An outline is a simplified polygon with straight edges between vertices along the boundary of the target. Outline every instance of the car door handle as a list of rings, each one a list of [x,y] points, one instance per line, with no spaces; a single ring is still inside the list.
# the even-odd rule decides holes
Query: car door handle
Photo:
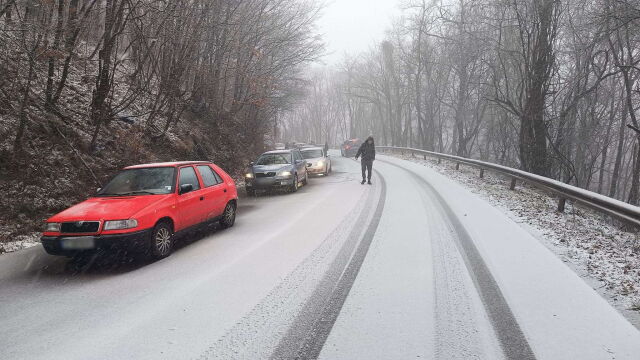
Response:
[[[206,198],[203,196],[201,196],[200,199],[202,201]]]

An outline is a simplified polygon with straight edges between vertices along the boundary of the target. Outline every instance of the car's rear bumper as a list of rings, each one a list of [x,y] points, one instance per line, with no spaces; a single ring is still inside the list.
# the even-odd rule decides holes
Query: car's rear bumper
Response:
[[[352,157],[356,155],[358,149],[351,148],[349,149],[343,149],[343,151],[342,152],[345,157]]]
[[[245,185],[247,189],[258,190],[263,190],[279,188],[289,187],[293,185],[294,178],[290,178],[286,179],[287,178],[269,177],[262,178],[255,178],[251,181],[246,183]]]
[[[148,244],[148,240],[151,233],[152,229],[144,230],[130,233],[109,235],[85,236],[45,236],[41,237],[41,242],[46,252],[52,255],[73,255],[80,252],[102,249],[106,250],[113,249],[119,249],[135,251],[146,251]],[[77,244],[70,244],[73,242]]]

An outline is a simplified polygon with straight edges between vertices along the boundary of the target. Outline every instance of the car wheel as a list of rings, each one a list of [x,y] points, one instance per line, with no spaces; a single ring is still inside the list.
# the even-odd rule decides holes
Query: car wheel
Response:
[[[305,172],[305,176],[302,183],[306,186],[308,183],[308,172]]]
[[[173,245],[173,231],[171,225],[167,222],[160,222],[154,227],[151,238],[151,242],[150,246],[151,254],[153,258],[160,259],[168,256],[171,254]]]
[[[298,178],[297,173],[294,178],[294,180],[292,185],[290,189],[290,190],[292,193],[297,192],[298,188]]]
[[[230,202],[226,204],[226,206],[221,218],[220,223],[221,227],[224,229],[232,227],[234,225],[236,216],[236,207],[234,203]]]

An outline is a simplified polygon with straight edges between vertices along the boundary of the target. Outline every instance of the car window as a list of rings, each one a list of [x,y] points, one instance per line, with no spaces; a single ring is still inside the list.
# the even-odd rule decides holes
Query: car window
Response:
[[[204,187],[208,187],[216,185],[222,182],[219,176],[218,176],[214,172],[209,166],[205,165],[198,165],[197,168],[201,176],[203,183]]]
[[[257,160],[256,165],[262,165],[291,164],[291,153],[270,153],[268,154],[264,154]]]
[[[138,195],[159,194],[168,194],[172,192],[175,179],[175,168],[171,167],[160,167],[158,168],[148,168],[128,169],[123,171],[118,174],[106,185],[98,192],[98,196]]]
[[[323,150],[321,149],[310,149],[306,150],[302,150],[301,152],[304,159],[310,159],[323,157]]]
[[[179,182],[179,186],[185,185],[186,184],[190,184],[193,186],[193,190],[197,190],[201,188],[200,187],[199,182],[194,169],[193,167],[185,167],[180,169]]]
[[[216,179],[218,183],[222,183],[224,182],[221,176],[214,170],[212,170],[213,173],[216,178]]]

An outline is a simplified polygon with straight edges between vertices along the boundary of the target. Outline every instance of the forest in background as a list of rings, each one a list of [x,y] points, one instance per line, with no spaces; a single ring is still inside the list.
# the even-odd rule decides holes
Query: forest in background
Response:
[[[375,136],[378,145],[408,146],[480,159],[522,169],[556,179],[637,205],[639,201],[640,167],[640,137],[637,114],[640,97],[640,0],[454,0],[448,1],[408,0],[402,2],[402,13],[381,43],[373,44],[370,51],[355,57],[348,57],[336,68],[317,68],[309,76],[308,96],[280,121],[282,137],[300,139],[328,139],[336,145],[348,138]]]
[[[119,168],[136,163],[173,160],[211,160],[222,166],[231,173],[237,173],[273,139],[276,114],[291,108],[305,86],[300,72],[322,54],[323,46],[314,26],[320,6],[312,0],[0,0],[0,190],[3,195],[0,205],[0,243],[37,230],[47,216],[87,197]]]

